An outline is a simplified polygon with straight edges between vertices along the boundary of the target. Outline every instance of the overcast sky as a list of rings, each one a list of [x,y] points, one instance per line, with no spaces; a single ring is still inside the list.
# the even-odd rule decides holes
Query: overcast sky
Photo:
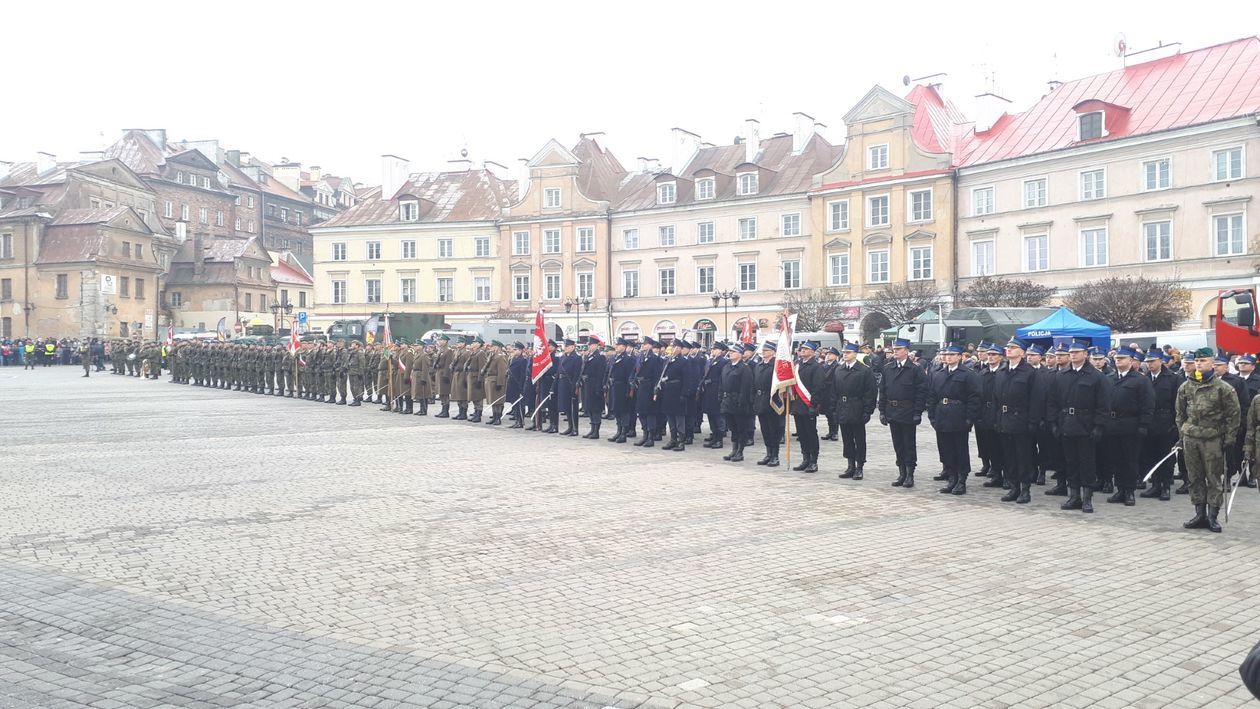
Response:
[[[411,160],[413,170],[440,170],[466,146],[472,159],[510,164],[532,155],[552,136],[570,147],[582,132],[604,131],[604,142],[630,170],[640,155],[668,160],[668,129],[682,126],[717,144],[729,143],[749,117],[761,119],[763,135],[791,131],[791,112],[804,111],[829,126],[826,137],[838,142],[843,136],[842,116],[876,83],[904,95],[901,79],[945,72],[944,91],[966,113],[991,74],[997,90],[1022,108],[1044,93],[1048,79],[1064,80],[1118,68],[1113,46],[1118,32],[1136,49],[1179,40],[1187,50],[1255,33],[1260,26],[1256,1],[1189,3],[1067,2],[1032,4],[985,2],[766,3],[638,0],[634,2],[284,2],[121,2],[74,4],[73,11],[57,12],[54,4],[10,3],[3,12],[10,101],[0,117],[0,160],[30,160],[41,149],[64,159],[109,145],[125,127],[166,128],[171,138],[213,139],[272,161],[288,158],[369,183],[379,184],[379,155],[393,152]]]

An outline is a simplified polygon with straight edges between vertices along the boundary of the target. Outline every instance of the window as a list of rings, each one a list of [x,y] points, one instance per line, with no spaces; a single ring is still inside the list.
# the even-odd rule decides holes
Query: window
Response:
[[[670,296],[675,294],[676,290],[676,273],[674,268],[662,268],[658,270],[658,295],[665,296]]]
[[[1171,221],[1161,221],[1142,224],[1144,259],[1149,262],[1172,260]]]
[[[781,236],[786,237],[793,237],[801,235],[801,222],[799,212],[781,215]]]
[[[119,277],[119,295],[123,297],[130,297],[130,277]],[[62,289],[60,285],[61,280],[65,277],[65,274],[58,274],[58,279],[59,283],[58,288],[58,293],[62,292]]]
[[[402,259],[414,259],[417,257],[416,242],[415,240],[405,240],[401,242],[402,254]]]
[[[91,208],[101,208],[101,200],[96,197],[90,197],[89,203]]]
[[[408,201],[406,202],[402,202],[400,206],[400,220],[409,222],[418,220],[418,216],[419,206],[418,202]]]
[[[1162,158],[1143,162],[1143,189],[1149,191],[1170,188],[1170,158]]]
[[[1078,139],[1082,141],[1099,138],[1105,135],[1102,112],[1092,112],[1078,116]]]
[[[595,283],[594,274],[590,272],[582,272],[576,274],[577,282],[577,294],[579,299],[594,299],[594,287]]]
[[[301,212],[296,210],[294,212],[294,223],[300,226],[302,219]]]
[[[209,177],[203,176],[201,179],[202,186],[208,190],[211,186]]]
[[[449,277],[442,277],[437,279],[437,296],[438,302],[443,303],[453,302],[453,278]]]
[[[754,216],[753,218],[740,218],[737,223],[738,227],[739,240],[752,240],[757,238],[757,221]]]
[[[237,231],[241,231],[242,227],[242,220],[239,216],[235,218],[234,229]]]
[[[267,298],[266,294],[259,294],[259,311],[267,311]],[[141,291],[142,281],[137,280],[137,298],[142,298]]]
[[[1048,270],[1048,235],[1036,235],[1024,237],[1024,248],[1025,256],[1024,271],[1043,271]]]
[[[173,218],[173,203],[170,201],[164,201],[164,218]]]
[[[925,189],[923,190],[915,190],[909,192],[909,209],[908,220],[911,222],[928,222],[933,220],[933,193],[931,189]]]
[[[199,210],[199,222],[202,224],[209,224],[209,210],[205,207],[201,207]]]
[[[673,247],[675,244],[675,229],[673,225],[665,225],[659,227],[658,231],[659,237],[659,245],[662,247]]]
[[[255,199],[253,195],[247,196],[247,203],[248,207],[252,209],[255,208]]]
[[[715,272],[714,266],[699,266],[697,269],[697,292],[700,294],[706,294],[713,293],[715,289],[715,284],[714,280]]]
[[[841,287],[850,285],[850,261],[848,252],[840,254],[831,254],[828,259],[828,285],[832,287]]]
[[[676,184],[671,182],[657,185],[657,198],[658,204],[672,204],[676,202]]]
[[[550,254],[560,253],[561,249],[561,232],[557,229],[552,230],[544,230],[543,235],[543,253]]]
[[[5,278],[0,280],[0,301],[7,301],[12,300],[12,278]]]
[[[530,275],[513,275],[513,301],[530,301]]]
[[[594,227],[580,227],[577,231],[577,252],[592,252],[595,250],[594,243]]]
[[[225,225],[224,213],[220,210],[216,210],[216,225],[221,227]]]
[[[1243,178],[1243,148],[1239,146],[1212,152],[1213,177],[1214,181],[1235,180]]]
[[[122,253],[123,257],[127,258],[131,258],[132,255],[131,244],[128,242],[123,241],[122,244]]]
[[[513,232],[513,256],[530,255],[530,236],[529,232]]]
[[[628,250],[639,249],[638,229],[627,229],[623,231],[624,243],[624,248]]]
[[[437,239],[438,251],[438,258],[453,258],[453,239],[448,238]]]
[[[867,283],[884,283],[889,282],[889,252],[886,250],[868,252],[868,266]]]
[[[474,277],[474,295],[476,302],[482,303],[491,301],[491,282],[489,277]]]
[[[1216,256],[1240,255],[1244,253],[1243,226],[1243,214],[1231,214],[1229,215],[1218,215],[1213,217],[1214,252]]]
[[[68,274],[56,274],[56,298],[60,299],[64,299],[68,298]],[[120,285],[120,294],[124,297],[128,295],[127,288]],[[120,283],[126,283],[129,279],[121,278]]]
[[[332,292],[332,300],[333,304],[345,304],[347,301],[347,285],[345,280],[331,280]]]
[[[1085,267],[1097,267],[1106,266],[1108,262],[1108,237],[1106,228],[1095,228],[1081,230],[1081,239],[1082,247],[1081,264]]]
[[[365,279],[366,303],[381,303],[381,279]]]
[[[561,275],[557,273],[548,273],[543,275],[544,281],[543,300],[559,300],[561,296]]]
[[[979,216],[991,214],[995,211],[995,189],[992,185],[985,187],[972,188],[972,216]]]
[[[190,212],[189,210],[189,206],[185,204],[181,204],[181,220],[188,221]]]
[[[140,299],[145,299],[145,281],[141,278],[137,278],[135,281],[135,298]]]
[[[282,222],[287,223],[288,219],[288,208],[281,208],[280,212],[281,220]]]
[[[758,173],[745,173],[738,176],[738,195],[752,195],[758,192]]]
[[[639,275],[637,270],[622,270],[622,297],[637,297],[639,293]]]
[[[889,148],[888,144],[880,144],[867,147],[867,170],[875,170],[886,169],[888,166],[888,160]]]
[[[799,289],[801,286],[801,265],[799,260],[791,260],[782,262],[782,288],[787,289]]]
[[[1047,178],[1037,178],[1024,181],[1023,186],[1023,206],[1027,208],[1042,207],[1047,205]]]
[[[474,237],[474,257],[488,257],[491,255],[490,248],[490,237]]]
[[[702,200],[713,199],[715,192],[715,178],[704,178],[696,181],[696,199]]]
[[[246,229],[247,233],[253,233],[255,229],[255,224],[254,220],[248,220]]]
[[[183,303],[182,292],[170,292],[169,294],[170,306],[177,308],[182,307]]]
[[[848,200],[841,200],[827,203],[828,217],[828,231],[845,231],[849,229],[849,204]]]
[[[1106,197],[1105,176],[1105,169],[1098,169],[1096,170],[1084,171],[1080,173],[1080,200],[1086,200],[1100,199]]]
[[[714,222],[699,222],[697,225],[697,243],[701,244],[712,243],[715,241],[715,227]]]
[[[253,293],[245,293],[244,298],[244,310],[249,311],[253,310]]]
[[[347,260],[347,250],[346,243],[342,242],[336,242],[332,244],[332,261],[343,261]]]
[[[300,291],[298,294],[299,300],[298,305],[301,309],[307,307],[307,293],[304,291]]]
[[[366,256],[368,261],[377,261],[381,259],[381,242],[377,241],[366,242]]]
[[[866,226],[871,227],[886,226],[890,223],[889,208],[889,203],[890,199],[888,195],[881,195],[867,198],[867,221]]]
[[[181,171],[176,171],[176,182],[180,184],[184,184],[184,173]]]
[[[135,258],[138,260],[143,260],[143,244],[135,244],[134,251]]]
[[[289,295],[289,291],[286,289],[281,289],[279,293],[279,303],[282,304],[290,302]]]
[[[971,271],[973,276],[989,276],[995,274],[995,242],[990,240],[972,242],[971,249]]]
[[[929,280],[933,278],[933,249],[931,245],[911,247],[909,251],[910,280]]]
[[[544,208],[557,208],[561,207],[561,192],[560,188],[546,188],[544,191]]]
[[[742,263],[738,265],[739,285],[739,290],[745,292],[757,290],[757,263]]]
[[[404,303],[416,303],[416,278],[402,278],[400,281],[400,287],[401,301]]]

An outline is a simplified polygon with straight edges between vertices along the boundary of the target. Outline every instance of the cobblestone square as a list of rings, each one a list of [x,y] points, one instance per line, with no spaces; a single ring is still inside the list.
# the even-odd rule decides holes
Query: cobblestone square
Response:
[[[1193,511],[1185,495],[1128,508],[1098,501],[1096,515],[1064,512],[1037,487],[1031,505],[1001,504],[1000,492],[975,486],[963,499],[936,494],[930,427],[920,428],[920,485],[896,490],[887,430],[874,424],[866,481],[839,481],[840,444],[824,442],[818,476],[721,461],[721,453],[695,446],[678,453],[473,424],[121,377],[60,367],[29,371],[0,368],[0,398],[9,414],[0,434],[0,706],[7,707],[1002,707],[1244,707],[1254,702],[1236,675],[1239,662],[1260,635],[1260,494],[1243,489],[1223,535],[1180,528]]]

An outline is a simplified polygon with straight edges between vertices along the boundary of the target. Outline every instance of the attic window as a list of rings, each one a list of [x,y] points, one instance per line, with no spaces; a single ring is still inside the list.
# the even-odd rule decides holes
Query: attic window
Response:
[[[1078,116],[1078,139],[1082,141],[1104,137],[1106,134],[1104,126],[1104,115],[1102,111],[1096,111]]]
[[[182,184],[184,181],[184,175],[182,171],[177,171],[176,176],[176,182]]]
[[[676,202],[676,184],[672,182],[667,183],[663,183],[657,186],[657,194],[658,204],[672,204]]]
[[[696,199],[713,199],[715,191],[715,178],[701,178],[696,183]]]
[[[407,201],[401,203],[400,208],[401,215],[400,217],[402,221],[412,222],[418,220],[419,204],[415,201]]]
[[[755,195],[758,191],[758,174],[753,172],[738,175],[738,191],[740,195]]]

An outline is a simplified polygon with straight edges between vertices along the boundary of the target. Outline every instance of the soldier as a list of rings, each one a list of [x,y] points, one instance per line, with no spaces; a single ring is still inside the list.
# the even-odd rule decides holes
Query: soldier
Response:
[[[334,348],[330,370],[334,381],[329,388],[330,395],[335,395],[338,405],[347,405],[348,385],[348,371],[350,355],[346,340],[338,340]]]
[[[1008,365],[997,374],[994,384],[997,430],[1000,437],[1005,465],[1004,474],[1011,487],[1010,491],[1000,499],[1004,502],[1029,503],[1031,485],[1035,475],[1034,436],[1043,424],[1046,408],[1046,393],[1042,380],[1025,360],[1027,345],[1022,341],[1014,338],[1004,346]]]
[[[803,400],[792,415],[798,434],[803,460],[792,469],[799,472],[814,473],[818,471],[819,443],[817,428],[817,415],[821,411],[827,396],[824,390],[824,372],[815,355],[819,345],[812,341],[804,341],[798,347],[798,362],[795,375],[799,386],[809,393],[810,400],[807,406]]]
[[[441,406],[440,412],[436,414],[434,418],[449,418],[450,398],[452,388],[454,351],[449,345],[449,338],[445,335],[439,335],[438,340],[438,349],[433,364],[437,380],[437,393]]]
[[[578,403],[576,392],[583,363],[582,358],[575,352],[575,341],[566,338],[563,342],[563,349],[556,361],[557,366],[555,389],[556,393],[553,402],[559,411],[563,412],[566,419],[566,428],[560,435],[577,436],[577,411]]]
[[[369,403],[381,403],[381,397],[378,386],[378,373],[383,347],[381,343],[374,343],[364,346],[365,362],[362,384],[362,398]]]
[[[1109,394],[1109,418],[1105,421],[1103,450],[1107,453],[1116,489],[1114,494],[1107,498],[1107,503],[1122,503],[1129,507],[1135,504],[1134,491],[1137,483],[1142,441],[1148,433],[1154,406],[1154,391],[1150,380],[1136,370],[1137,353],[1128,348],[1120,348],[1115,355],[1116,373],[1108,377],[1113,387]]]
[[[468,399],[472,412],[467,421],[473,423],[482,422],[482,413],[486,398],[485,381],[485,376],[490,357],[482,339],[478,336],[470,345],[470,353],[466,364]]]
[[[511,408],[509,412],[513,422],[511,429],[519,429],[524,428],[525,394],[525,386],[530,377],[530,360],[526,352],[526,347],[524,343],[518,341],[513,344],[515,352],[508,365],[508,377],[506,397],[509,401]]]
[[[1142,451],[1139,472],[1152,470],[1158,462],[1160,467],[1154,472],[1150,488],[1138,495],[1143,498],[1158,498],[1162,501],[1169,501],[1175,465],[1171,457],[1164,460],[1178,440],[1175,417],[1175,407],[1177,392],[1183,379],[1166,368],[1168,356],[1157,347],[1151,346],[1145,358],[1148,370],[1146,376],[1152,384],[1153,401],[1151,417],[1146,436],[1142,443]]]
[[[634,374],[633,381],[635,408],[643,433],[642,438],[634,443],[635,446],[653,447],[659,409],[655,388],[660,379],[664,369],[664,361],[654,350],[656,343],[651,337],[644,337],[640,352],[641,356]]]
[[[929,394],[929,388],[925,371],[909,362],[909,341],[899,337],[893,343],[893,360],[886,365],[880,382],[878,407],[880,412],[880,424],[890,426],[899,474],[892,486],[910,488],[914,487],[914,470],[917,464],[916,428],[921,422]]]
[[[394,366],[395,347],[392,343],[386,347],[383,343],[377,363],[376,378],[377,379],[378,403],[383,403],[380,411],[394,411],[395,403],[396,394],[391,395],[390,390],[393,379],[392,373]]]
[[[666,358],[662,374],[655,387],[655,394],[662,418],[667,422],[670,434],[670,441],[663,446],[663,450],[686,450],[684,445],[687,411],[683,391],[683,387],[687,364],[685,355],[686,349],[684,340],[675,339]]]
[[[411,390],[410,395],[413,403],[418,402],[420,407],[412,413],[419,416],[426,416],[428,404],[432,398],[432,365],[428,346],[414,348],[411,366]]]
[[[584,359],[580,380],[582,408],[588,419],[591,431],[582,437],[594,440],[599,439],[605,404],[605,384],[607,380],[609,361],[604,351],[604,342],[592,334],[588,339],[588,351]]]
[[[555,385],[558,373],[557,358],[555,351],[559,346],[554,341],[550,341],[545,345],[551,364],[533,383],[534,387],[534,407],[533,416],[535,420],[533,430],[540,431],[551,434],[558,433],[558,427],[552,415],[553,410],[558,417],[558,410],[556,406]],[[544,427],[544,418],[548,420]]]
[[[488,425],[501,425],[501,418],[505,400],[509,366],[503,343],[492,339],[486,354],[486,362],[482,367],[482,375],[484,391],[484,400],[488,401],[491,409],[491,416],[484,422]]]
[[[822,411],[825,416],[827,424],[827,434],[821,437],[821,440],[838,441],[839,421],[837,417],[832,386],[834,379],[834,372],[839,365],[841,357],[840,350],[834,347],[828,347],[824,352],[824,359],[822,363],[824,384],[824,389],[827,396],[826,400],[822,402],[823,406]]]
[[[451,363],[451,397],[457,406],[458,414],[451,420],[467,420],[467,405],[468,387],[467,366],[470,353],[466,346],[473,341],[473,337],[466,337],[463,341],[456,344],[456,351]]]
[[[710,434],[705,440],[704,447],[718,449],[724,448],[723,440],[726,432],[725,418],[721,412],[720,403],[722,371],[728,363],[729,349],[725,343],[716,340],[711,348],[701,381],[700,407],[709,424]]]
[[[84,371],[83,377],[90,377],[91,368],[90,345],[85,341],[81,341],[78,349]]]
[[[404,340],[400,340],[396,353],[396,362],[391,374],[394,378],[395,396],[396,406],[394,412],[405,415],[414,413],[414,400],[411,394],[415,354],[414,348],[406,344]]]
[[[776,363],[777,344],[768,339],[761,345],[761,359],[757,361],[753,369],[753,407],[759,423],[766,453],[756,464],[777,468],[780,464],[778,456],[780,441],[783,435],[784,415],[775,410],[771,400],[771,393]]]
[[[877,404],[877,390],[876,379],[871,368],[860,360],[858,346],[854,343],[845,343],[842,362],[831,371],[831,381],[828,385],[842,439],[842,452],[848,462],[845,470],[837,477],[862,481],[864,477],[864,465],[867,459],[866,425],[870,420]]]
[[[1110,388],[1105,378],[1088,360],[1088,341],[1074,340],[1069,347],[1069,367],[1055,376],[1046,410],[1056,418],[1052,434],[1059,438],[1064,460],[1065,478],[1069,498],[1059,507],[1064,510],[1080,510],[1085,513],[1093,513],[1092,496],[1097,481],[1096,464],[1096,442],[1102,439],[1102,421],[1108,417],[1108,396]]]
[[[617,428],[616,434],[608,440],[615,443],[625,443],[630,433],[634,416],[634,401],[632,397],[631,383],[635,376],[636,362],[633,354],[628,351],[631,345],[630,341],[619,337],[615,344],[613,356],[608,366],[606,388],[609,408],[613,413]]]
[[[726,426],[732,435],[732,449],[723,459],[732,462],[742,462],[747,439],[745,428],[748,416],[753,412],[754,374],[743,357],[744,348],[754,346],[737,344],[731,346],[728,358],[729,363],[722,371],[721,411],[727,417]]]
[[[1245,422],[1251,403],[1260,391],[1260,375],[1256,374],[1256,356],[1249,354],[1245,354],[1238,357],[1235,362],[1238,373],[1235,377],[1242,387],[1237,389],[1240,393],[1240,415]],[[1234,457],[1238,464],[1235,468],[1231,468],[1231,476],[1240,472],[1244,463],[1242,454],[1245,432],[1241,428],[1234,444]],[[1254,476],[1248,468],[1248,473],[1241,485],[1249,487],[1256,487]]]
[[[969,445],[970,428],[981,414],[981,387],[979,375],[960,366],[962,347],[952,343],[941,349],[943,367],[930,375],[931,394],[927,408],[928,418],[935,431],[947,484],[938,491],[944,494],[962,495],[966,494],[966,480],[971,471]]]
[[[1182,526],[1187,529],[1205,528],[1218,533],[1222,531],[1217,516],[1224,494],[1225,447],[1233,440],[1239,425],[1239,407],[1235,390],[1216,376],[1212,368],[1213,354],[1211,348],[1201,348],[1195,352],[1195,372],[1178,391],[1176,403],[1176,421],[1185,453],[1191,500],[1195,507],[1196,515]]]
[[[1050,420],[1043,418],[1042,424],[1034,435],[1034,485],[1045,485],[1047,471],[1057,471],[1061,466],[1058,460],[1058,447],[1050,432]],[[1048,352],[1039,345],[1031,343],[1027,351],[1026,360],[1033,369],[1039,385],[1044,392],[1048,392],[1051,386],[1051,378],[1054,373],[1054,355],[1052,350]]]
[[[360,341],[354,339],[351,343],[346,365],[352,401],[347,406],[358,407],[362,405],[364,380],[367,373],[367,356]]]

